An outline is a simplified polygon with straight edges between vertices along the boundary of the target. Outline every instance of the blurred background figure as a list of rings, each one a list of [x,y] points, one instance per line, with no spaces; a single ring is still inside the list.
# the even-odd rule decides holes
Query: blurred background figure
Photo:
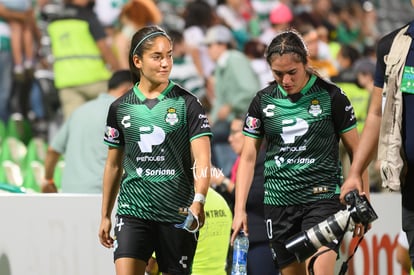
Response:
[[[205,87],[205,83],[204,78],[200,76],[191,55],[189,52],[188,47],[184,39],[182,32],[174,30],[170,30],[169,34],[173,41],[173,55],[174,65],[171,71],[170,79],[188,90],[198,97],[202,102],[204,107],[208,101],[206,98]]]
[[[351,83],[356,84],[356,74],[353,67],[355,63],[361,56],[359,51],[351,45],[342,44],[336,56],[336,65],[338,69],[338,75],[331,77],[331,81],[339,83]]]
[[[35,43],[35,37],[39,32],[35,29],[36,25],[34,16],[34,12],[31,0],[16,0],[12,1],[8,0],[1,0],[0,4],[4,4],[7,9],[9,9],[26,14],[24,20],[9,20],[8,22],[11,29],[11,44],[13,56],[14,76],[19,79],[24,78],[25,69],[33,71],[36,50]]]
[[[252,36],[251,30],[249,27],[249,21],[254,17],[254,13],[252,8],[247,0],[217,0],[216,13],[220,24],[224,25],[230,29],[234,37],[235,43],[236,41],[235,48],[242,50],[245,44]]]
[[[367,57],[363,57],[356,61],[353,67],[356,74],[357,80],[357,85],[363,89],[363,91],[359,96],[365,100],[356,101],[354,107],[355,111],[361,113],[365,111],[358,122],[361,126],[358,125],[357,130],[361,133],[364,126],[370,102],[371,102],[371,97],[374,90],[375,61],[371,58]],[[377,159],[377,153],[373,157],[373,158],[368,167],[369,180],[370,184],[370,190],[373,192],[379,192],[384,191],[381,185],[382,183],[380,173],[380,164]]]
[[[216,191],[210,187],[206,198],[206,202],[204,209],[206,217],[205,220],[205,225],[200,229],[197,246],[193,262],[191,275],[223,275],[230,274],[227,272],[228,264],[228,254],[232,217],[232,213],[225,199]],[[146,275],[160,275],[155,253],[149,260],[146,269]]]
[[[119,20],[119,16],[121,12],[122,7],[131,0],[110,0],[112,1],[104,0],[95,0],[94,3],[93,10],[96,14],[100,22],[104,27],[110,40],[112,39],[114,34],[120,23]]]
[[[104,92],[95,99],[88,102],[76,109],[60,128],[58,132],[51,142],[48,149],[45,161],[45,179],[42,186],[42,192],[57,192],[59,185],[62,193],[93,193],[97,194],[102,193],[102,187],[104,167],[107,155],[107,147],[103,141],[102,136],[105,131],[106,117],[110,104],[117,98],[123,95],[133,87],[130,70],[121,70],[114,73],[108,82],[107,94]],[[62,173],[61,182],[57,185],[54,180],[55,171],[57,163],[63,156],[65,164]]]
[[[51,41],[52,52],[54,59],[53,63],[54,81],[55,85],[58,90],[64,118],[67,119],[76,108],[88,101],[95,98],[107,89],[107,82],[111,75],[111,70],[116,70],[119,68],[118,61],[110,48],[105,30],[89,5],[93,2],[89,0],[67,0],[59,16],[48,25],[48,31]]]
[[[35,61],[40,38],[39,30],[37,27],[32,1],[28,0],[9,1],[3,0],[0,3],[3,3],[7,8],[24,14],[24,20],[12,20],[8,21],[11,31],[11,48],[13,59],[13,92],[10,101],[10,109],[11,113],[17,113],[27,120],[30,108],[30,94],[33,82]]]
[[[249,240],[249,248],[247,258],[247,274],[252,275],[274,275],[279,274],[278,268],[275,265],[272,256],[267,235],[264,213],[264,171],[265,149],[264,144],[259,152],[254,170],[254,174],[246,205],[246,212],[248,216]],[[232,148],[238,157],[233,166],[231,177],[232,184],[236,182],[236,177],[238,165],[244,142],[244,136],[242,132],[244,121],[244,116],[240,116],[231,121],[229,141]]]
[[[260,87],[263,88],[265,87],[272,81],[273,77],[272,73],[264,57],[265,50],[267,46],[258,39],[251,39],[245,43],[243,53],[248,57],[251,62],[252,67],[258,77],[260,81]]]
[[[204,44],[205,36],[208,28],[215,24],[217,19],[216,18],[215,9],[207,1],[201,0],[195,0],[187,3],[184,9],[183,16],[184,21],[183,36],[189,52],[197,69],[198,74],[205,79],[206,97],[210,106],[214,99],[214,92],[213,83],[209,83],[209,78],[212,74],[215,66],[208,53],[207,45]]]
[[[257,17],[258,24],[258,28],[260,32],[259,35],[264,30],[270,26],[269,17],[270,14],[274,7],[280,3],[280,1],[268,0],[250,0],[250,4],[256,17]]]
[[[277,34],[290,28],[290,24],[293,19],[293,14],[289,6],[281,2],[279,2],[271,11],[268,18],[270,25],[265,28],[259,37],[259,40],[266,45],[269,45],[272,40]]]
[[[16,12],[12,10],[7,8],[0,1],[0,64],[1,62],[0,71],[0,117],[3,124],[7,124],[10,114],[9,105],[9,101],[11,93],[12,86],[13,64],[13,60],[11,42],[11,38],[10,21],[15,21],[19,20],[23,21],[25,18],[25,14],[20,12]]]
[[[215,25],[208,29],[204,43],[208,46],[208,53],[211,59],[215,62],[216,66],[211,80],[214,85],[214,98],[210,115],[210,122],[212,125],[213,136],[212,143],[212,158],[213,165],[222,169],[225,175],[228,175],[236,156],[228,144],[229,124],[232,119],[238,114],[244,114],[248,108],[249,102],[254,96],[256,92],[260,87],[260,82],[258,77],[252,67],[250,61],[244,53],[236,49],[233,35],[229,28],[222,25]]]
[[[308,59],[309,65],[319,73],[323,78],[328,79],[338,74],[338,70],[332,57],[329,49],[329,45],[325,42],[321,40],[317,31],[315,27],[310,24],[297,25],[297,29],[302,36],[307,47],[308,55]]]
[[[232,218],[232,213],[230,208],[225,199],[217,192],[212,188],[210,188],[207,194],[205,207],[204,208],[206,217],[204,226],[200,231],[196,252],[194,259],[192,271],[192,275],[209,275],[213,274],[222,275],[226,275],[227,259],[230,238]]]
[[[119,16],[120,28],[121,29],[114,34],[114,50],[118,59],[121,68],[125,69],[129,68],[128,56],[131,39],[135,32],[145,26],[154,24],[157,25],[162,22],[162,15],[154,0],[129,0],[122,8]]]

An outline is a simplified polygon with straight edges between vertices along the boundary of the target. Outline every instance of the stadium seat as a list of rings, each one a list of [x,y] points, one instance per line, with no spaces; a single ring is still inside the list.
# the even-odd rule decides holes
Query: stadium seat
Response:
[[[6,137],[7,135],[6,127],[5,123],[1,120],[0,121],[0,145]]]
[[[23,174],[21,169],[19,165],[16,163],[10,160],[4,160],[1,165],[4,172],[4,180],[0,181],[7,183],[11,185],[17,186],[19,187],[23,185]]]
[[[45,170],[43,162],[36,160],[31,160],[30,162],[26,164],[24,176],[23,186],[28,190],[35,192],[41,192],[41,185],[44,178]]]
[[[13,114],[8,121],[6,126],[7,134],[8,137],[14,137],[22,141],[23,143],[28,144],[28,143],[32,137],[32,129],[30,123],[30,121],[26,119],[20,114]]]
[[[44,140],[44,139],[38,137],[34,137],[32,138],[31,138],[27,146],[27,153],[25,157],[25,166],[30,165],[31,162],[35,160],[44,163],[47,151],[47,144]]]
[[[27,154],[27,147],[22,141],[15,137],[8,136],[4,141],[2,144],[2,149],[0,159],[2,161],[6,160],[10,160],[18,164],[18,165],[22,165],[23,164]]]

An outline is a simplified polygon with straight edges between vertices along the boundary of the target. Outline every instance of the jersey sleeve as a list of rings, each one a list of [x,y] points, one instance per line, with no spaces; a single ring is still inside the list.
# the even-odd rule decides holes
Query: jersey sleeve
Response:
[[[117,122],[117,110],[119,105],[117,100],[111,104],[111,105],[108,112],[107,119],[104,136],[104,143],[112,147],[120,147],[124,146],[124,142],[123,133]]]
[[[187,119],[189,135],[191,141],[199,137],[209,135],[207,136],[211,136],[212,134],[208,118],[202,105],[198,98],[194,96],[189,96],[189,98],[187,101]]]
[[[257,138],[263,138],[264,134],[264,130],[262,120],[262,114],[260,100],[260,96],[258,93],[253,99],[250,104],[247,114],[245,118],[243,130],[243,134],[250,137]]]
[[[338,134],[341,134],[350,130],[356,127],[357,123],[356,117],[354,111],[354,109],[350,101],[346,95],[343,90],[338,88],[338,92],[334,93],[332,101],[332,115],[334,123],[335,128]]]

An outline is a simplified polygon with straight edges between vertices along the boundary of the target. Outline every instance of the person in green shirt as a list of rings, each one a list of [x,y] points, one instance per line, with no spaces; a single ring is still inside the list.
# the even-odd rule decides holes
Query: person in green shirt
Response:
[[[190,274],[197,243],[198,229],[204,227],[205,217],[204,205],[209,186],[210,176],[210,140],[211,132],[208,118],[198,98],[169,79],[173,63],[172,55],[173,45],[171,38],[162,28],[152,25],[140,29],[132,38],[129,56],[130,69],[135,84],[131,90],[111,104],[108,113],[104,141],[108,148],[108,154],[104,172],[101,221],[99,232],[100,243],[105,247],[113,248],[116,274],[144,274],[147,263],[154,251],[161,272],[172,274]],[[111,236],[112,223],[111,216],[116,199],[117,203],[116,215],[117,221],[113,228],[115,236]],[[181,213],[183,208],[187,209],[187,217]]]
[[[263,141],[266,140],[266,152],[264,168],[264,211],[268,236],[274,260],[278,265],[282,274],[305,274],[310,265],[310,257],[303,261],[299,262],[296,254],[288,250],[285,243],[289,238],[322,222],[346,207],[339,200],[342,183],[341,170],[339,158],[339,140],[343,141],[350,155],[355,152],[359,141],[356,125],[356,120],[351,103],[343,91],[333,83],[325,80],[309,67],[307,48],[303,39],[294,29],[276,35],[266,50],[266,59],[272,71],[275,80],[267,87],[257,93],[251,103],[244,121],[243,132],[245,139],[237,172],[232,242],[241,229],[248,235],[249,230],[247,220],[246,203],[251,185],[258,153]],[[333,274],[339,246],[334,242],[326,242],[319,247],[315,247],[315,251],[329,248],[328,252],[319,256],[314,266],[314,274]],[[362,237],[363,231],[362,226],[357,225],[354,234]],[[369,193],[367,180],[363,189],[357,191]]]

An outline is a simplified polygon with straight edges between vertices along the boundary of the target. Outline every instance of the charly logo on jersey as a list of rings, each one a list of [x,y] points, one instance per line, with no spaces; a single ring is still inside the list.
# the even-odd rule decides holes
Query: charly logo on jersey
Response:
[[[273,104],[268,104],[263,110],[264,113],[266,117],[273,117],[274,115],[274,110],[276,106]]]
[[[308,109],[309,114],[310,114],[315,117],[321,114],[322,112],[322,108],[318,99],[313,99],[312,98],[311,103]]]
[[[142,153],[151,153],[152,151],[153,146],[159,145],[163,143],[165,139],[165,133],[163,129],[157,126],[153,125],[151,126],[144,126],[139,128],[140,134],[140,141],[138,141],[138,144]]]
[[[176,124],[179,121],[177,113],[175,108],[171,107],[167,109],[167,114],[165,116],[165,121],[171,125],[172,126]]]
[[[129,128],[131,126],[131,122],[130,121],[131,117],[130,115],[126,115],[126,117],[125,115],[121,121],[121,123],[124,127],[125,128]]]

